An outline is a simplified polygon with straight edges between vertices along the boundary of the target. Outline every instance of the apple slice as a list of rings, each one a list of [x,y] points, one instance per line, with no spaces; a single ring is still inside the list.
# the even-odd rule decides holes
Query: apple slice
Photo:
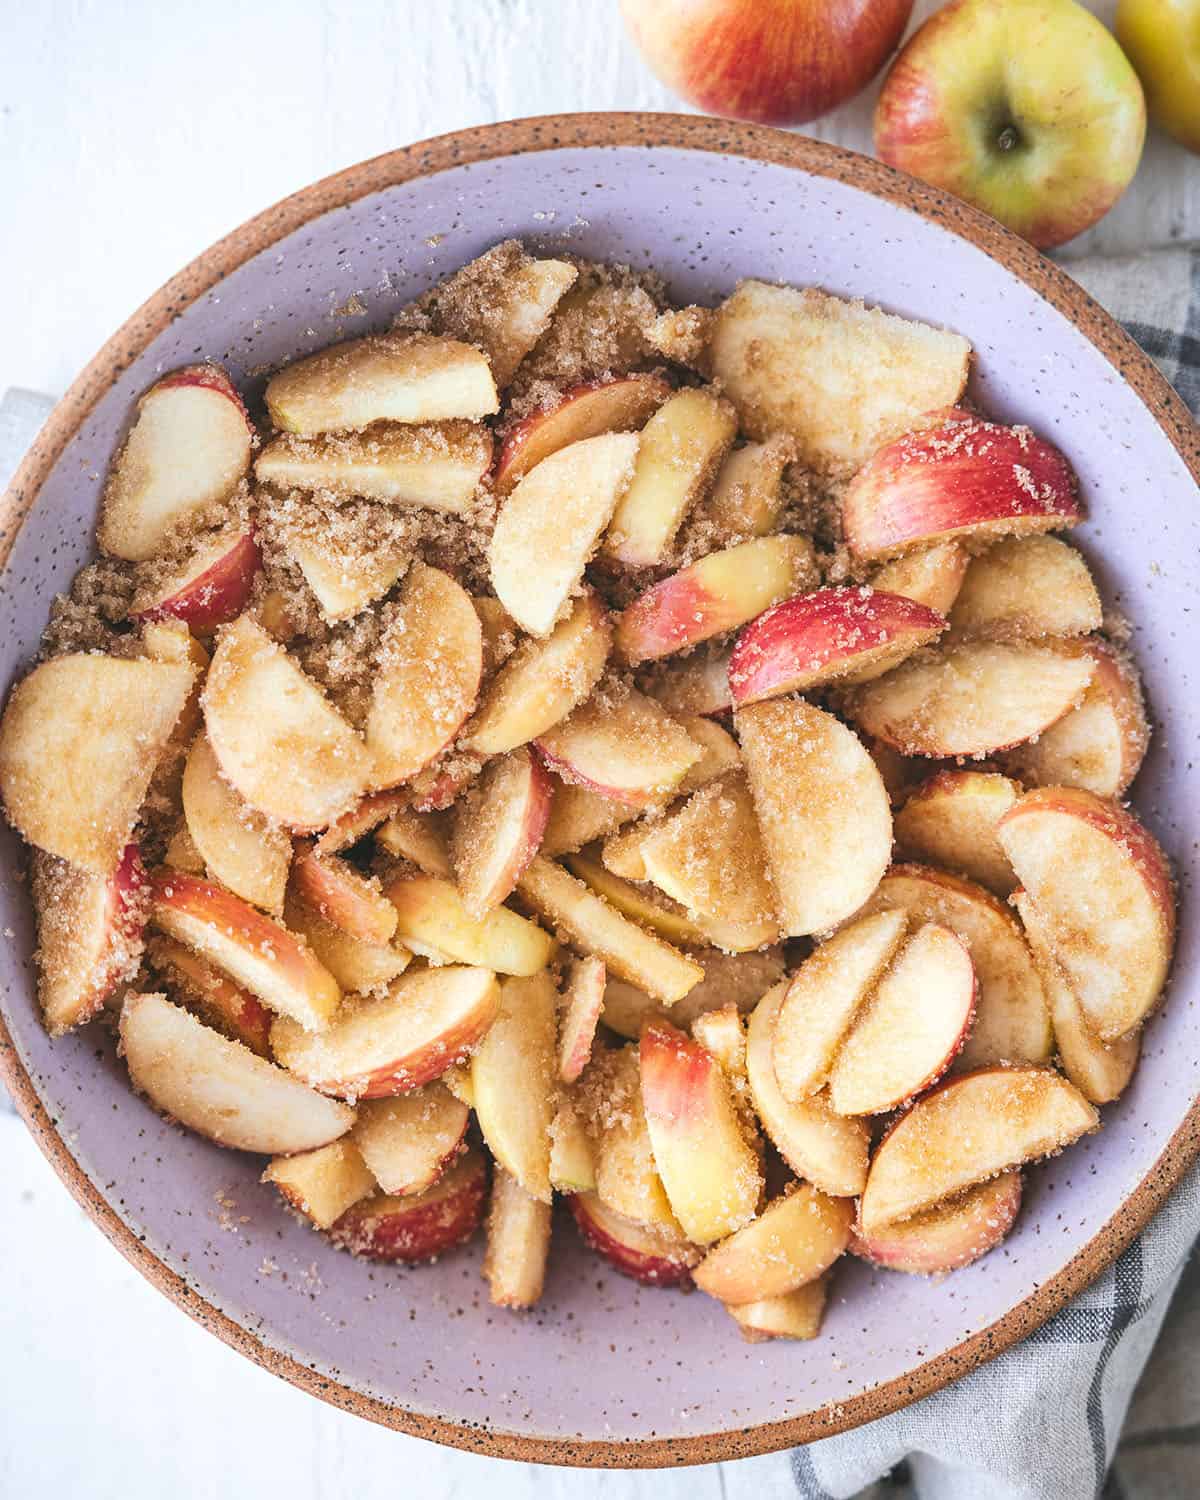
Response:
[[[352,994],[369,994],[381,990],[406,970],[411,960],[411,952],[400,943],[377,944],[365,942],[324,918],[292,894],[287,899],[284,910],[284,920],[288,930],[304,938],[320,962],[333,976],[343,991]]]
[[[384,893],[398,914],[397,938],[410,948],[437,963],[459,962],[477,965],[506,974],[528,977],[543,969],[554,955],[556,942],[535,923],[500,905],[477,918],[468,912],[454,883],[427,876],[402,874],[386,881]]]
[[[749,538],[765,536],[776,529],[786,498],[783,483],[784,469],[797,456],[795,443],[789,435],[777,433],[762,443],[748,443],[728,454],[718,472],[711,494],[697,505],[694,516],[699,528],[715,549]]]
[[[407,793],[393,789],[364,796],[356,806],[329,825],[314,841],[313,850],[316,855],[325,856],[341,853],[358,843],[381,826],[387,820],[405,810]]]
[[[366,1100],[361,1104],[351,1138],[378,1185],[386,1194],[401,1196],[422,1192],[435,1183],[465,1148],[470,1109],[452,1095],[442,1083],[435,1081],[398,1098]]]
[[[1081,701],[1095,669],[1090,658],[1048,645],[966,642],[935,649],[905,663],[882,678],[851,691],[844,706],[850,718],[868,734],[877,737],[907,755],[981,757],[1040,736]]]
[[[638,885],[615,875],[586,853],[567,857],[566,862],[571,871],[595,893],[622,915],[671,942],[693,947],[706,945],[709,939],[704,927],[691,919],[684,908],[649,885]]]
[[[553,787],[549,774],[524,746],[487,765],[478,783],[455,807],[450,853],[458,888],[467,913],[480,918],[510,896],[521,873],[540,848],[549,816]]]
[[[45,1028],[55,1038],[95,1017],[124,982],[134,979],[141,959],[147,903],[146,877],[138,846],[130,843],[112,873],[103,875],[79,869],[36,848],[31,856],[31,891],[37,922],[38,997]]]
[[[550,1127],[557,1105],[553,1078],[557,1038],[557,993],[553,977],[545,969],[531,976],[506,979],[501,986],[500,1011],[471,1056],[471,1076],[475,1110],[485,1141],[502,1168],[512,1173],[524,1190],[547,1204],[552,1200],[549,1173]]]
[[[1140,1055],[1141,1031],[1135,1031],[1109,1042],[1102,1041],[1091,1032],[1075,997],[1054,954],[1052,941],[1044,919],[1025,892],[1019,890],[1012,899],[1021,917],[1048,1001],[1058,1057],[1067,1076],[1091,1103],[1100,1105],[1112,1102],[1121,1095],[1132,1077]]]
[[[386,624],[375,665],[376,675],[366,730],[367,745],[375,761],[373,780],[383,788],[407,780],[429,763],[451,742],[473,708],[482,676],[482,630],[470,596],[448,573],[416,562],[410,570],[394,610]]]
[[[909,551],[883,564],[871,577],[870,584],[874,589],[910,598],[944,616],[949,616],[962,586],[971,558],[965,547],[960,542],[944,541],[925,548]]]
[[[407,787],[409,807],[416,813],[439,812],[449,808],[477,777],[486,758],[469,750],[459,753],[448,751],[412,778]]]
[[[312,1035],[288,1018],[277,1020],[272,1029],[272,1046],[278,1062],[321,1092],[356,1099],[383,1098],[412,1091],[441,1076],[447,1067],[465,1058],[495,1020],[499,1007],[501,990],[491,970],[463,967],[447,967],[410,972],[395,981],[385,995],[348,1004],[324,1033]]]
[[[271,820],[303,831],[324,828],[356,803],[366,789],[372,761],[361,739],[288,655],[248,614],[222,629],[202,695],[207,733],[222,774],[249,804]]]
[[[748,279],[719,307],[710,345],[713,374],[737,409],[743,432],[759,441],[781,431],[797,440],[799,461],[821,472],[843,474],[863,463],[880,444],[912,427],[923,415],[958,401],[966,384],[971,348],[963,337],[917,322],[907,320],[810,288],[793,288]]]
[[[611,379],[590,381],[567,389],[555,405],[537,410],[511,428],[502,446],[493,480],[496,493],[506,495],[528,473],[547,458],[577,442],[611,433],[632,432],[640,429],[671,392],[670,384],[659,375],[638,373]]]
[[[1139,677],[1131,660],[1107,642],[1099,639],[1086,642],[1080,649],[1096,667],[1081,702],[1035,739],[1003,753],[1002,764],[1025,782],[1037,786],[1074,786],[1103,797],[1119,797],[1127,790],[1139,770],[1151,737]]]
[[[648,878],[687,910],[713,943],[731,952],[758,949],[779,939],[774,896],[749,790],[742,772],[733,772],[692,795],[677,812],[670,813],[641,841],[640,852]]]
[[[626,918],[566,870],[539,855],[531,863],[517,884],[520,894],[548,925],[585,954],[591,954],[603,960],[610,973],[640,987],[653,998],[668,1006],[681,999],[705,976],[702,967],[676,949]]]
[[[597,1054],[573,1094],[591,1146],[597,1196],[613,1212],[641,1224],[681,1232],[659,1175],[643,1106],[639,1053],[636,1047],[629,1046]]]
[[[650,347],[665,358],[707,378],[709,374],[707,347],[715,315],[713,309],[696,305],[689,305],[679,308],[668,308],[658,314],[647,330],[646,335]]]
[[[407,331],[343,341],[288,365],[268,380],[265,397],[270,418],[279,431],[304,435],[365,428],[382,421],[416,424],[456,419],[476,420],[498,411],[496,388],[486,357],[479,350],[457,341]]]
[[[889,800],[876,767],[856,736],[833,716],[799,699],[755,703],[738,711],[736,722],[783,933],[794,937],[828,930],[857,910],[876,886],[890,858],[892,827]]]
[[[120,1045],[134,1085],[164,1114],[222,1146],[272,1155],[308,1151],[345,1135],[355,1121],[354,1110],[311,1090],[281,1068],[256,1055],[240,1043],[222,1036],[158,993],[128,995],[120,1013]]]
[[[362,433],[328,435],[305,438],[283,433],[264,446],[254,466],[258,481],[284,490],[297,489],[361,497],[397,505],[417,507],[448,514],[462,514],[469,510],[492,460],[493,444],[489,428],[476,422],[451,421],[423,426],[379,424]]]
[[[198,954],[171,939],[157,936],[148,942],[146,955],[153,970],[173,997],[194,1013],[207,1025],[244,1045],[259,1056],[271,1058],[269,1041],[272,1013],[251,992],[234,982]]]
[[[596,1185],[595,1161],[590,1140],[575,1108],[567,1099],[560,1099],[550,1130],[550,1163],[549,1170],[551,1185],[556,1192],[569,1194],[594,1192]]]
[[[718,1062],[704,1047],[665,1021],[651,1020],[644,1025],[640,1045],[642,1100],[656,1165],[672,1208],[689,1240],[706,1245],[737,1230],[753,1216],[763,1184],[756,1154],[743,1132],[728,1082]]]
[[[799,1102],[822,1090],[848,1033],[902,943],[908,924],[904,911],[883,911],[856,919],[817,947],[793,975],[782,997],[769,1042],[778,1091],[786,1101]]]
[[[151,920],[159,930],[195,950],[277,1012],[295,1020],[303,1029],[317,1031],[326,1025],[341,1000],[341,988],[304,940],[217,884],[174,871],[158,870],[151,877]]]
[[[829,1278],[827,1273],[784,1295],[731,1306],[727,1309],[738,1325],[744,1339],[749,1342],[759,1342],[780,1337],[801,1340],[815,1339],[820,1331],[827,1299]]]
[[[733,702],[728,680],[730,647],[710,644],[683,658],[673,658],[656,664],[639,675],[639,685],[669,712],[678,717],[694,715],[709,716],[722,714],[731,709]]]
[[[693,1037],[713,1055],[731,1079],[742,1081],[746,1079],[746,1035],[740,1012],[735,1004],[730,1003],[717,1010],[705,1012],[696,1018],[692,1026]]]
[[[913,791],[895,818],[896,849],[898,858],[942,866],[964,875],[1003,898],[1009,895],[1016,884],[1010,864],[997,839],[995,826],[1022,793],[1019,784],[993,771],[949,770],[936,773]]]
[[[382,946],[390,942],[397,930],[397,914],[394,906],[382,892],[377,879],[369,879],[358,872],[346,861],[336,856],[320,857],[310,847],[300,846],[297,851],[292,871],[292,884],[297,898],[329,923],[366,944]]]
[[[1076,788],[1043,788],[1024,795],[998,824],[998,836],[1018,878],[1043,919],[1050,944],[1089,1027],[1104,1041],[1113,1041],[1139,1026],[1159,1000],[1172,960],[1176,928],[1175,893],[1168,860],[1155,839],[1134,815],[1117,804]]]
[[[626,662],[636,664],[687,650],[719,634],[736,629],[788,595],[817,584],[818,576],[811,540],[804,536],[780,535],[753,539],[708,555],[646,589],[617,619],[614,640],[617,651]]]
[[[189,752],[183,775],[182,800],[188,831],[211,877],[243,899],[276,915],[282,911],[292,853],[291,841],[285,833],[252,808],[220,774],[217,759],[206,736],[200,734]]]
[[[754,619],[738,636],[729,663],[729,684],[735,707],[800,691],[808,691],[831,681],[864,682],[877,678],[932,641],[947,627],[944,617],[905,596],[881,592],[865,586],[842,586],[820,589],[783,600]]]
[[[591,1058],[596,1029],[603,1004],[606,982],[605,964],[593,955],[573,960],[561,999],[559,1029],[558,1074],[561,1081],[569,1085],[576,1081]]]
[[[469,1061],[449,1066],[439,1078],[454,1098],[470,1109],[474,1108],[474,1098],[470,1075]]]
[[[741,1013],[749,1013],[763,994],[782,977],[784,972],[783,951],[780,946],[760,952],[729,955],[716,948],[696,950],[694,956],[704,969],[704,978],[668,1010],[635,986],[609,975],[606,983],[602,1020],[606,1027],[624,1037],[637,1041],[644,1020],[655,1016],[670,1019],[679,1027],[691,1027],[700,1015],[733,1003]]]
[[[310,588],[325,621],[336,624],[352,618],[389,592],[410,566],[413,554],[410,538],[380,539],[366,551],[359,537],[331,527],[289,536],[287,550]],[[379,507],[354,506],[352,501],[350,508],[368,511]]]
[[[448,830],[445,812],[434,811],[419,813],[408,807],[400,807],[376,830],[375,841],[380,849],[415,866],[421,873],[448,881],[454,878],[448,848]]]
[[[930,923],[918,928],[904,944],[865,1005],[855,1017],[829,1071],[829,1096],[832,1107],[843,1115],[879,1114],[900,1106],[938,1080],[963,1046],[975,1012],[978,983],[966,944],[950,929]]]
[[[244,406],[225,371],[212,363],[179,368],[158,381],[138,400],[136,420],[110,471],[96,538],[103,552],[132,561],[143,561],[158,552],[172,531],[204,507],[229,495],[248,470],[254,434]]]
[[[692,1268],[704,1252],[679,1233],[657,1225],[640,1224],[611,1210],[595,1193],[583,1192],[571,1196],[570,1207],[584,1242],[620,1272],[645,1285],[664,1287],[688,1285]]]
[[[1048,1068],[1023,1066],[985,1068],[942,1084],[919,1101],[897,1122],[875,1151],[859,1210],[860,1234],[869,1240],[883,1226],[906,1220],[975,1185],[1028,1162],[1058,1152],[1099,1125],[1099,1115],[1075,1087]]]
[[[1038,974],[1018,923],[1004,903],[973,882],[927,865],[895,865],[885,876],[867,904],[867,911],[898,910],[907,912],[912,923],[933,922],[952,930],[967,944],[980,986],[975,1022],[961,1054],[960,1066],[969,1067],[1001,1062],[1046,1062],[1052,1054],[1052,1037],[1047,1006]]]
[[[541,1299],[551,1236],[551,1205],[526,1191],[503,1167],[498,1166],[495,1173],[487,1229],[487,1245],[483,1273],[489,1284],[490,1301],[496,1306],[520,1309],[532,1307]]]
[[[326,1230],[353,1205],[376,1191],[376,1182],[355,1145],[344,1137],[320,1148],[294,1155],[275,1157],[264,1171],[262,1181],[274,1184],[289,1205],[307,1218],[319,1229]]]
[[[939,1275],[964,1267],[996,1247],[1005,1238],[1016,1219],[1022,1199],[1021,1173],[1014,1169],[967,1189],[961,1194],[904,1221],[883,1226],[867,1238],[855,1227],[848,1249],[856,1256],[888,1269],[914,1274]]]
[[[11,691],[0,725],[0,791],[9,821],[29,843],[97,875],[107,875],[118,865],[151,780],[191,691],[196,671],[189,665],[88,654],[69,654],[41,663]]]
[[[630,569],[663,563],[686,514],[709,485],[732,444],[738,428],[731,405],[710,389],[685,388],[672,394],[643,426],[633,475],[613,515],[604,547],[604,553]]]
[[[640,811],[582,786],[559,782],[554,785],[550,814],[540,852],[549,859],[576,851],[606,835],[614,835],[618,830],[638,817]]]
[[[550,455],[525,475],[502,502],[489,548],[491,580],[496,594],[515,621],[534,637],[548,637],[578,590],[584,570],[631,479],[638,448],[638,436],[628,433],[610,433],[581,440]]]
[[[730,1305],[782,1296],[818,1278],[838,1259],[849,1243],[855,1207],[850,1199],[831,1197],[804,1182],[771,1203],[760,1214],[707,1254],[692,1273],[697,1288]]]
[[[835,1114],[823,1093],[794,1102],[786,1101],[779,1087],[772,1056],[772,1044],[781,1005],[788,990],[788,981],[782,980],[764,994],[750,1016],[747,1035],[747,1078],[753,1104],[763,1129],[787,1164],[798,1174],[832,1197],[852,1197],[861,1193],[867,1174],[870,1133],[864,1121]]]
[[[613,693],[599,691],[565,720],[537,738],[535,745],[543,760],[565,780],[582,785],[634,808],[661,802],[678,786],[686,772],[702,758],[702,749],[692,742],[685,729],[657,702],[632,688],[622,693],[614,688]]]
[[[903,435],[879,449],[855,476],[843,498],[842,519],[847,546],[859,560],[876,560],[907,548],[953,538],[987,541],[1013,536],[1025,536],[1069,527],[1082,518],[1074,472],[1059,450],[1024,427],[1004,427],[955,408],[939,424]]]
[[[385,1262],[417,1262],[434,1260],[473,1237],[481,1222],[487,1191],[487,1165],[482,1153],[472,1148],[426,1191],[401,1197],[380,1194],[358,1201],[331,1227],[332,1243],[358,1257]]]
[[[1013,641],[1051,637],[1083,636],[1102,628],[1102,602],[1082,554],[1061,539],[1043,534],[1005,539],[972,560],[949,618],[955,637]]]
[[[247,606],[263,560],[254,532],[238,525],[202,539],[191,546],[182,560],[169,566],[153,565],[140,583],[130,604],[130,616],[137,620],[180,619],[199,635],[210,635],[216,627],[237,617]]]

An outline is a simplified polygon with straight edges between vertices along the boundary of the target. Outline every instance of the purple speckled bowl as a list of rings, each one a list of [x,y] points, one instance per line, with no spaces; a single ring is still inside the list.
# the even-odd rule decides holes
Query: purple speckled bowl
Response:
[[[1078,469],[1091,518],[1078,535],[1111,604],[1130,616],[1158,730],[1133,800],[1180,866],[1200,833],[1200,780],[1189,759],[1200,734],[1200,685],[1188,682],[1200,564],[1200,440],[1182,405],[1118,328],[1063,274],[987,219],[864,158],[769,130],[673,116],[578,116],[501,125],[442,138],[351,169],[282,203],[211,249],[145,305],[97,356],[49,420],[0,513],[0,685],[33,653],[52,597],[89,555],[102,476],[137,395],[166,369],[207,356],[223,362],[251,396],[261,393],[263,368],[388,321],[396,307],[503,236],[660,269],[680,300],[712,301],[745,275],[815,284],[962,331],[977,350],[976,395],[1001,419],[1027,421],[1060,444]],[[1126,1098],[1106,1112],[1106,1130],[1034,1174],[1019,1228],[999,1251],[940,1284],[844,1265],[820,1341],[746,1346],[708,1298],[637,1289],[583,1251],[569,1225],[559,1225],[545,1301],[524,1317],[491,1309],[480,1281],[478,1246],[428,1269],[383,1269],[350,1260],[283,1212],[254,1159],[225,1152],[167,1125],[130,1091],[110,1044],[93,1029],[49,1044],[34,1013],[31,921],[16,838],[0,835],[0,926],[15,935],[0,946],[0,1072],[64,1181],[114,1243],[179,1305],[252,1358],[330,1401],[410,1432],[489,1453],[561,1463],[648,1465],[738,1457],[833,1432],[882,1414],[947,1382],[1031,1330],[1106,1265],[1146,1220],[1195,1153],[1200,1135],[1200,1023],[1196,977],[1198,924],[1187,883],[1172,996],[1147,1033],[1143,1063]],[[338,315],[354,291],[368,311]]]

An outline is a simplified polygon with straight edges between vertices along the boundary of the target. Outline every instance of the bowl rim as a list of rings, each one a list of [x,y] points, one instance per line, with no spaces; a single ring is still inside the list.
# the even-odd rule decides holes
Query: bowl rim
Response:
[[[250,258],[320,215],[378,191],[461,166],[556,148],[669,148],[743,157],[843,183],[911,211],[972,243],[1063,314],[1111,364],[1148,410],[1200,486],[1200,431],[1181,399],[1133,339],[1070,276],[1000,224],[949,195],[850,150],[767,127],[671,113],[613,112],[533,117],[475,127],[429,139],[347,167],[278,202],[211,246],[150,297],[101,348],[57,403],[0,500],[0,575],[42,484],[90,411],[122,372],[177,315]],[[837,1434],[902,1408],[983,1364],[1032,1332],[1103,1271],[1135,1238],[1200,1151],[1200,1097],[1195,1101],[1140,1183],[1106,1223],[1059,1272],[987,1327],[908,1372],[838,1403],[755,1426],[679,1437],[587,1441],[503,1431],[420,1414],[365,1394],[273,1347],[204,1299],[140,1240],[88,1178],[50,1119],[0,1015],[0,1076],[38,1145],[81,1207],[126,1259],[177,1306],[255,1364],[333,1405],[413,1436],[495,1457],[568,1466],[619,1468],[700,1464],[758,1455]]]

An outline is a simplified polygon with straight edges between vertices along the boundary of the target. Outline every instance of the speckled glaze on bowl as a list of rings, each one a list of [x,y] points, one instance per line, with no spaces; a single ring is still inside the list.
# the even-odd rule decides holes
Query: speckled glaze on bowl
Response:
[[[102,475],[136,397],[162,370],[206,356],[222,361],[252,398],[261,392],[266,367],[386,322],[397,306],[505,235],[665,271],[677,299],[711,301],[747,275],[821,286],[962,331],[977,350],[976,394],[996,415],[1033,424],[1062,446],[1079,471],[1091,518],[1078,535],[1112,604],[1131,618],[1158,730],[1134,800],[1181,867],[1200,832],[1200,780],[1189,759],[1200,734],[1200,684],[1189,683],[1200,567],[1200,439],[1184,408],[1136,347],[1067,277],[988,219],[871,161],[805,139],[759,128],[669,115],[580,115],[505,124],[443,137],[350,169],[278,205],[205,253],[148,302],[94,359],[50,418],[0,512],[0,684],[33,652],[51,599],[89,554]],[[1199,924],[1187,884],[1170,1004],[1148,1029],[1142,1068],[1102,1132],[1036,1173],[1018,1229],[1000,1250],[940,1285],[845,1264],[819,1342],[746,1345],[710,1299],[635,1288],[582,1250],[569,1225],[559,1225],[545,1301],[526,1316],[491,1309],[480,1278],[478,1246],[428,1269],[385,1269],[349,1260],[282,1212],[255,1160],[222,1151],[167,1125],[130,1092],[110,1044],[93,1029],[50,1045],[34,1015],[31,922],[15,838],[0,836],[0,1013],[0,1069],[31,1129],[75,1196],[119,1249],[179,1306],[252,1359],[328,1401],[408,1432],[491,1454],[563,1464],[648,1466],[735,1458],[830,1434],[886,1413],[948,1382],[1032,1330],[1105,1266],[1148,1219],[1200,1143],[1200,1010],[1196,1007]],[[367,312],[343,315],[355,291]]]

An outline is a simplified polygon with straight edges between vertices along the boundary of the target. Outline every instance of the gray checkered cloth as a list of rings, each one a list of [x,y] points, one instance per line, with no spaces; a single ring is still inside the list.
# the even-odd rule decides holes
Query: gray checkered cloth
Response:
[[[1200,1229],[1200,1169],[1193,1169],[1146,1231],[1094,1285],[1018,1347],[932,1397],[873,1424],[774,1458],[723,1467],[729,1496],[797,1493],[806,1500],[1183,1500],[1200,1494],[1200,1259],[1188,1261]],[[1200,411],[1200,250],[1197,246],[1133,258],[1076,262],[1069,269],[1152,355],[1195,413]],[[5,483],[53,403],[34,392],[9,391],[0,405],[0,487]]]

